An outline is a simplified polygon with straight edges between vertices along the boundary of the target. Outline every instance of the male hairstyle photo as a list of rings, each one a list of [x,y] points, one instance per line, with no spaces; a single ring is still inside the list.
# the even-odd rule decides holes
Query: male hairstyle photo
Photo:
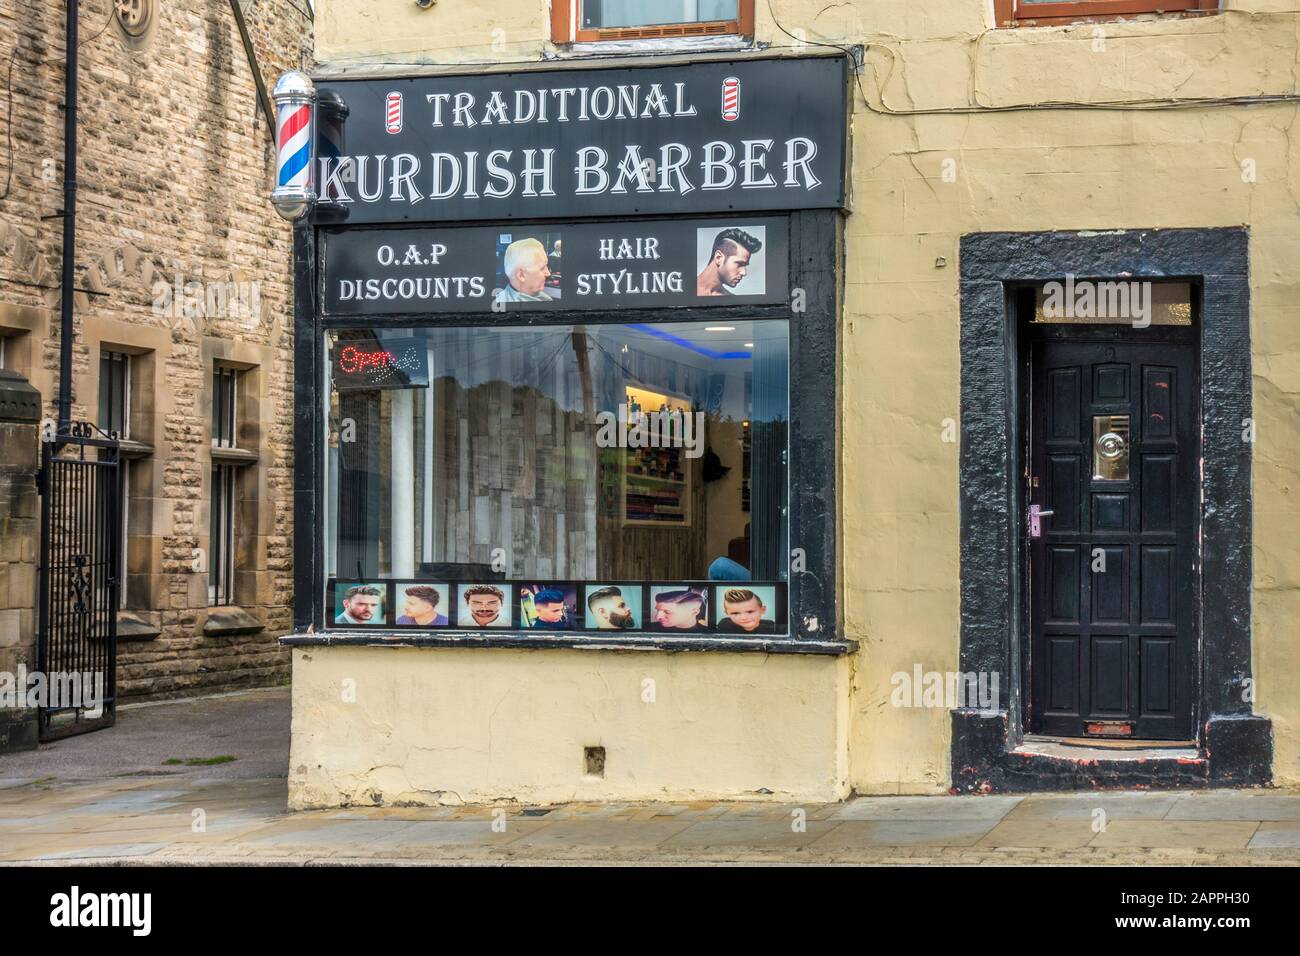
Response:
[[[397,586],[397,600],[394,607],[397,626],[408,627],[445,627],[450,623],[447,614],[450,592],[448,585],[441,583],[416,583]]]
[[[386,624],[385,610],[387,587],[385,583],[346,583],[340,582],[335,585],[334,623],[338,625],[382,627]]]
[[[778,633],[776,588],[771,586],[745,585],[719,585],[714,588],[714,599],[717,632],[721,634],[746,635],[769,635]]]
[[[586,592],[586,625],[588,629],[609,630],[626,630],[637,629],[643,626],[641,614],[641,586],[632,584],[624,585],[589,585]]]
[[[578,630],[577,599],[577,589],[575,585],[559,583],[545,583],[521,586],[519,593],[521,627],[544,630]]]
[[[459,597],[459,612],[457,622],[458,626],[476,628],[511,628],[511,605],[506,599],[505,591],[496,584],[460,584]]]
[[[707,610],[708,600],[706,587],[682,584],[653,588],[651,596],[652,630],[675,633],[705,633],[711,631]]]
[[[734,227],[715,232],[712,227],[697,229],[697,251],[702,254],[711,234],[712,238],[697,277],[696,296],[709,297],[730,294],[763,294],[766,290],[765,268],[755,258],[763,248],[765,228],[760,226],[750,231]]]

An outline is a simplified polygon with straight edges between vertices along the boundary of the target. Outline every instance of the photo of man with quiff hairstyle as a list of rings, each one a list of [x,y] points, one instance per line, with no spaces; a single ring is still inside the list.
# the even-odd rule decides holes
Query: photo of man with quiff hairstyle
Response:
[[[740,228],[729,228],[718,232],[714,239],[709,256],[697,277],[696,295],[701,297],[731,294],[749,274],[751,258],[763,248],[763,242],[758,237]],[[754,289],[760,294],[764,289]]]

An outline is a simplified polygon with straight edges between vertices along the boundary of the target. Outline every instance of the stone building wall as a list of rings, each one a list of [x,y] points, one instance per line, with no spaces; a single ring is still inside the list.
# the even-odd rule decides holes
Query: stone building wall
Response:
[[[289,659],[275,640],[291,627],[292,507],[291,232],[267,201],[274,174],[274,145],[228,0],[154,0],[139,5],[147,21],[122,25],[113,0],[81,3],[76,315],[73,418],[97,421],[101,351],[131,354],[130,460],[127,567],[118,674],[120,696],[161,696],[285,680]],[[20,371],[41,391],[46,417],[56,418],[61,220],[47,217],[62,206],[64,6],[31,0],[0,0],[0,69],[13,71],[8,113],[12,118],[13,161],[0,175],[0,335],[6,336],[5,367]],[[207,575],[212,468],[213,362],[239,369],[239,447],[247,453],[239,474],[234,608],[210,609]],[[311,25],[305,0],[241,0],[266,85],[283,70],[311,65]]]
[[[36,477],[39,461],[38,399],[29,385],[0,371],[0,675],[14,675],[35,669],[35,617],[31,597],[35,590],[39,536]],[[37,746],[37,714],[18,696],[22,690],[16,677],[0,677],[0,754]]]

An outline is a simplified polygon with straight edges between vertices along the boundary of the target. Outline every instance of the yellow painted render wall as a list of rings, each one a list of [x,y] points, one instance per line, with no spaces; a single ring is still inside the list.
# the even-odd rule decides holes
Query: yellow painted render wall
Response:
[[[958,241],[973,231],[1248,226],[1251,231],[1252,323],[1255,416],[1254,647],[1256,710],[1274,720],[1276,782],[1300,784],[1300,407],[1300,161],[1292,135],[1300,110],[1296,104],[1148,111],[1033,111],[954,116],[887,116],[866,108],[912,109],[1296,92],[1300,28],[1296,0],[1226,0],[1223,14],[1197,19],[1145,19],[1104,25],[993,31],[990,0],[806,0],[757,0],[757,38],[775,54],[818,53],[812,41],[868,45],[867,67],[853,96],[852,214],[848,219],[842,348],[841,597],[845,635],[863,644],[853,666],[848,738],[849,783],[860,793],[942,792],[950,785],[948,712],[890,707],[890,676],[897,671],[958,669],[958,444],[942,442],[944,420],[959,417]],[[324,71],[389,61],[398,72],[435,64],[540,60],[549,51],[549,9],[544,0],[443,0],[426,12],[408,0],[319,0],[316,49]],[[688,655],[666,664],[714,693],[756,665],[735,655]],[[570,652],[488,652],[511,661],[465,678],[499,682],[503,669],[520,676]],[[575,689],[610,670],[625,675],[627,657],[611,655],[574,671]],[[779,686],[812,663],[769,657],[762,663]],[[488,659],[475,652],[440,652],[457,669]],[[802,690],[836,683],[809,672]],[[295,705],[307,690],[296,658]],[[1256,180],[1242,181],[1246,160],[1254,161]]]
[[[292,809],[348,804],[489,802],[504,797],[527,803],[630,799],[672,800],[737,798],[827,802],[849,795],[845,749],[849,699],[847,659],[818,656],[565,650],[442,649],[402,647],[332,647],[294,649],[289,799]],[[605,777],[586,775],[584,748],[605,747]]]

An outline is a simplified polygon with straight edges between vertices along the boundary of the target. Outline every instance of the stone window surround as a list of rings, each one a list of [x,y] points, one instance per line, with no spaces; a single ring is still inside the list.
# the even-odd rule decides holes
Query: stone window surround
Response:
[[[5,358],[5,368],[20,373],[35,387],[40,387],[35,377],[54,380],[44,369],[34,369],[32,359],[32,343],[38,338],[31,333],[45,331],[51,313],[43,309],[0,302],[0,335],[6,339]]]
[[[954,788],[964,791],[1006,791],[1101,786],[1258,786],[1272,778],[1272,721],[1253,713],[1241,690],[1251,674],[1251,447],[1241,436],[1242,420],[1251,417],[1249,234],[1244,227],[1093,232],[974,233],[961,238],[961,568],[961,671],[1008,673],[993,715],[964,707],[952,711],[952,771]],[[1202,439],[1201,580],[1214,582],[1214,599],[1200,602],[1198,677],[1193,704],[1204,767],[1201,774],[1176,761],[1103,760],[1088,766],[1013,752],[1022,741],[1022,605],[1020,547],[1023,533],[1016,479],[1017,343],[1012,287],[1062,279],[1065,275],[1190,280],[1199,292]]]
[[[121,442],[122,476],[127,482],[127,525],[124,530],[126,563],[122,574],[121,611],[145,614],[161,606],[156,599],[161,589],[161,555],[152,545],[155,526],[154,504],[162,487],[154,464],[159,436],[157,371],[159,358],[171,354],[171,336],[167,329],[130,323],[108,318],[84,315],[78,317],[80,340],[87,352],[87,372],[73,378],[74,402],[79,402],[92,423],[97,416],[100,381],[100,356],[105,350],[131,355],[130,380],[129,433],[132,439]],[[82,381],[86,387],[83,395],[78,389]],[[50,389],[58,387],[51,380]]]

